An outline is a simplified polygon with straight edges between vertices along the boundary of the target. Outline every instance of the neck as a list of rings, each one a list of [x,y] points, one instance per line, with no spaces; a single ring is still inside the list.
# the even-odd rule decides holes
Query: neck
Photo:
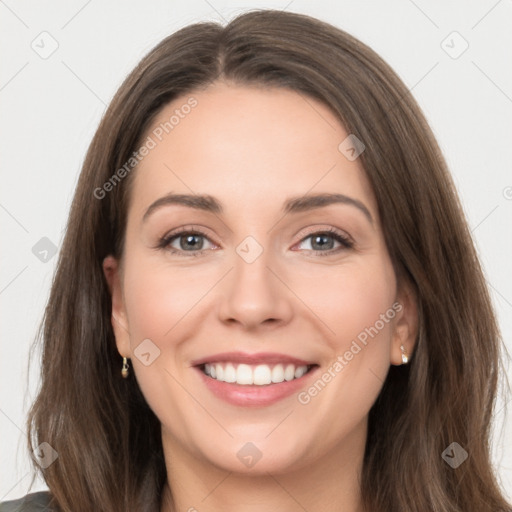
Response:
[[[343,444],[334,448],[314,464],[285,472],[258,474],[242,474],[224,470],[204,460],[200,460],[181,449],[179,445],[163,437],[163,441],[167,472],[167,480],[162,497],[161,512],[259,512],[263,510],[278,510],[282,512],[295,512],[299,510],[330,512],[362,512],[360,481],[366,436],[366,425],[352,432],[350,438],[343,439]]]

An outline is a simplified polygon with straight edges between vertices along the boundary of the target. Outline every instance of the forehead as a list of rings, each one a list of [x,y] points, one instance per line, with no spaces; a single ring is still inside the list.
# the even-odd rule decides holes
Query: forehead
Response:
[[[131,204],[140,209],[162,195],[170,192],[208,194],[216,197],[234,210],[263,203],[269,208],[281,206],[286,197],[321,192],[339,192],[364,201],[376,218],[376,208],[372,191],[359,159],[350,161],[338,147],[349,135],[331,110],[319,101],[287,89],[250,87],[217,83],[207,89],[179,97],[164,107],[154,120],[146,135],[151,141],[152,148],[139,164],[134,179]]]

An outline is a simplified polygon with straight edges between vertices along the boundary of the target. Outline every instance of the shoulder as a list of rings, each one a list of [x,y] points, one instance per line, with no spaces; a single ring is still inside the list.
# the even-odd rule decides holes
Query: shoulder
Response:
[[[49,505],[51,499],[51,495],[49,491],[41,491],[39,492],[31,493],[19,499],[2,502],[0,504],[0,512],[51,512],[52,510]]]

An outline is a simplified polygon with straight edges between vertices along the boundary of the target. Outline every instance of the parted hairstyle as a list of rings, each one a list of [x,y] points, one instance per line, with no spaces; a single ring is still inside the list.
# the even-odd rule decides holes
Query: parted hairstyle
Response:
[[[121,361],[111,324],[111,299],[101,264],[106,255],[122,256],[131,185],[137,166],[114,182],[113,175],[127,163],[145,138],[156,115],[173,99],[202,90],[219,79],[237,85],[287,89],[320,101],[330,108],[349,134],[355,134],[367,147],[359,157],[376,199],[386,242],[398,279],[407,279],[418,298],[419,331],[410,365],[391,366],[381,392],[370,411],[361,487],[367,512],[483,512],[512,511],[502,494],[490,457],[492,420],[498,388],[503,346],[481,267],[448,168],[423,113],[400,78],[372,49],[344,31],[306,15],[270,10],[246,12],[225,25],[207,22],[190,25],[167,37],[145,56],[120,87],[106,111],[89,148],[76,189],[43,322],[32,349],[42,343],[41,384],[27,420],[29,451],[46,441],[58,452],[58,459],[44,470],[34,462],[49,488],[56,511],[159,511],[166,474],[159,421],[147,404],[133,374],[126,380],[120,376]],[[468,459],[455,470],[442,459],[442,452],[455,441],[468,453]]]

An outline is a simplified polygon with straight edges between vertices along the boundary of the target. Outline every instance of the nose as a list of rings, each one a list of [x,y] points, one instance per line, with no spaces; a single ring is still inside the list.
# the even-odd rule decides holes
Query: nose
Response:
[[[234,267],[223,283],[222,297],[219,309],[219,317],[222,322],[229,324],[237,324],[247,330],[254,330],[286,325],[292,317],[293,312],[292,303],[293,295],[276,269],[269,267],[270,261],[265,251],[256,260],[250,263],[235,254]]]

